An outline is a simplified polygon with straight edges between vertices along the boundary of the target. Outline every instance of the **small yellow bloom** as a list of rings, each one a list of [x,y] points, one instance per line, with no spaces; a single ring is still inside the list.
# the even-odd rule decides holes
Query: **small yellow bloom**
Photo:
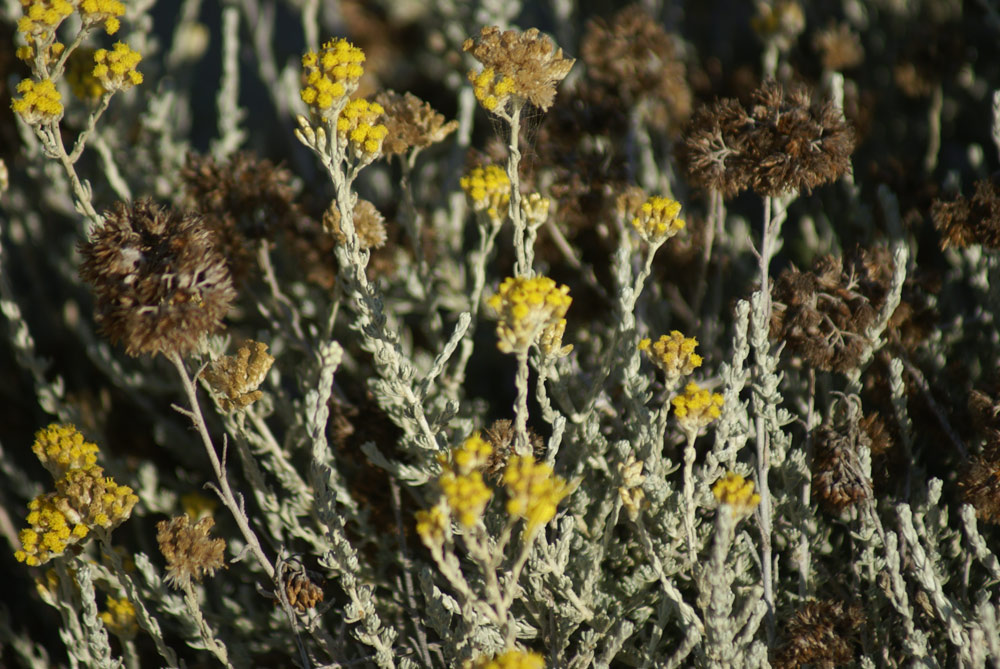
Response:
[[[516,650],[509,650],[493,658],[480,658],[464,665],[466,669],[544,669],[545,665],[543,657],[539,653]]]
[[[93,74],[107,91],[126,90],[142,83],[144,77],[135,69],[142,58],[140,53],[131,49],[128,45],[122,42],[117,42],[111,51],[100,49],[95,52]]]
[[[427,547],[440,546],[443,542],[449,530],[449,518],[442,506],[436,506],[428,510],[417,511],[415,515],[417,523],[416,528],[418,534]]]
[[[364,70],[365,55],[362,50],[344,39],[332,39],[323,44],[319,52],[310,51],[303,56],[302,61],[305,83],[300,92],[301,98],[315,114],[328,120],[334,120],[340,112],[349,95],[356,90]]]
[[[632,220],[632,224],[642,239],[652,245],[658,245],[680,232],[685,226],[685,221],[678,218],[681,208],[681,204],[668,198],[653,196],[641,205],[639,212]]]
[[[488,165],[484,167],[474,167],[465,176],[460,179],[460,185],[470,201],[475,211],[485,211],[495,225],[499,225],[506,218],[510,194],[510,182],[504,169],[496,165]]]
[[[60,478],[70,469],[85,468],[95,464],[99,450],[96,444],[87,441],[74,425],[53,423],[36,433],[32,449],[36,456],[55,478]]]
[[[699,342],[694,338],[686,338],[681,332],[674,330],[668,335],[662,335],[655,343],[647,338],[640,341],[638,348],[646,353],[650,360],[663,370],[667,378],[668,384],[672,384],[682,376],[690,374],[693,370],[701,366],[703,361],[702,357],[694,352]]]
[[[753,511],[760,502],[760,495],[754,492],[754,483],[733,472],[728,472],[726,476],[719,480],[713,487],[713,493],[718,502],[732,507],[734,515],[741,517]]]
[[[125,12],[125,5],[119,0],[82,0],[79,5],[79,11],[83,20],[85,27],[89,27],[103,23],[108,36],[114,34],[120,27],[119,17],[123,16]]]
[[[341,112],[337,120],[337,130],[342,139],[346,139],[352,151],[358,159],[369,163],[381,154],[382,145],[388,133],[387,127],[381,122],[384,118],[385,109],[378,103],[362,99],[357,99],[349,102]]]
[[[569,493],[569,487],[564,479],[554,474],[552,468],[544,463],[537,463],[532,455],[515,455],[510,458],[503,477],[503,483],[508,491],[509,497],[506,507],[509,514],[525,518],[529,534],[554,518],[558,505]]]
[[[15,98],[12,103],[12,109],[17,114],[28,124],[34,126],[58,121],[63,116],[63,106],[61,102],[61,94],[56,90],[54,82],[50,79],[45,79],[38,81],[31,79],[23,79],[17,87],[17,92],[21,94],[22,98]]]
[[[498,347],[504,353],[525,353],[531,345],[545,337],[546,331],[558,329],[559,333],[558,340],[561,345],[561,334],[565,327],[565,316],[572,301],[568,294],[570,289],[565,285],[559,286],[551,278],[540,276],[528,279],[524,277],[508,277],[501,285],[498,292],[488,300],[488,305],[497,313],[499,320],[497,327]]]
[[[683,394],[673,398],[674,412],[683,430],[688,433],[695,434],[716,419],[720,417],[724,399],[720,393],[711,393],[707,390],[701,388],[693,381],[686,386]]]
[[[138,626],[134,607],[127,598],[118,599],[108,596],[106,602],[106,610],[100,614],[100,618],[110,632],[123,639],[129,640],[135,638],[138,632]]]

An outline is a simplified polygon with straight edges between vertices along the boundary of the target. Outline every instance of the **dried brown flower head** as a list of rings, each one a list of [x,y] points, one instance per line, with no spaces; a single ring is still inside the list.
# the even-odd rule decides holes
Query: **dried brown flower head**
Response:
[[[849,158],[854,146],[854,137],[841,112],[832,103],[814,104],[808,91],[802,86],[795,86],[787,93],[776,82],[768,81],[753,93],[751,108],[745,109],[735,100],[721,100],[708,107],[697,110],[689,126],[681,152],[693,185],[720,191],[729,198],[748,186],[760,195],[774,196],[795,191],[809,192],[812,188],[839,178],[850,168]]]
[[[804,607],[794,613],[785,625],[784,641],[771,657],[771,664],[778,669],[791,669],[807,665],[827,669],[850,664],[856,660],[860,645],[860,631],[867,622],[862,607],[857,602],[849,605],[836,601],[809,601]]]
[[[433,109],[430,104],[408,92],[400,95],[392,91],[379,92],[375,99],[385,110],[384,124],[389,131],[382,147],[382,153],[387,156],[402,154],[413,148],[423,148],[442,141],[459,126],[456,119],[445,123],[444,116]]]
[[[563,58],[562,49],[557,49],[549,38],[533,28],[521,33],[514,30],[501,31],[497,26],[484,26],[477,39],[469,38],[463,43],[463,50],[469,52],[488,69],[492,69],[496,76],[510,79],[510,93],[523,99],[544,111],[553,105],[557,85],[569,72],[575,60]]]
[[[324,594],[321,588],[312,582],[304,573],[297,571],[292,571],[285,577],[284,589],[290,605],[301,612],[305,612],[324,600]]]
[[[224,356],[213,362],[201,374],[219,396],[219,404],[224,411],[231,411],[245,408],[262,397],[263,393],[258,388],[264,380],[274,361],[274,357],[267,353],[267,345],[261,342],[250,341],[240,347],[236,356]]]
[[[384,218],[371,202],[358,198],[353,214],[353,223],[360,242],[361,250],[367,250],[381,247],[385,244],[387,237]],[[340,212],[336,201],[334,201],[323,214],[323,227],[334,239],[339,244],[344,244],[346,240],[340,226]]]
[[[1000,403],[993,397],[981,391],[972,391],[968,402],[973,424],[979,434],[985,436],[986,442],[981,453],[970,458],[960,475],[958,485],[963,501],[972,505],[975,509],[977,518],[984,522],[1000,525]]]
[[[846,372],[856,367],[868,343],[867,332],[884,303],[889,287],[891,262],[884,252],[864,250],[846,260],[827,255],[817,258],[810,272],[803,272],[793,267],[782,272],[773,288],[774,304],[770,328],[771,336],[786,342],[789,351],[803,358],[806,363],[823,371]]]
[[[514,453],[514,447],[515,433],[512,421],[505,419],[499,419],[483,431],[483,437],[493,448],[487,460],[484,470],[484,474],[491,479],[498,479],[506,468],[509,457]],[[528,440],[535,458],[540,461],[544,457],[545,449],[544,442],[540,436],[529,427],[528,432]]]
[[[860,38],[851,28],[849,24],[843,23],[833,24],[815,33],[813,37],[813,46],[819,53],[823,67],[828,70],[839,71],[854,68],[861,64],[864,58],[864,52]]]
[[[80,250],[82,258],[80,276],[91,285],[96,298],[96,321],[101,332],[114,343],[122,341],[130,356],[146,354],[184,355],[195,348],[203,335],[218,330],[236,296],[225,261],[214,247],[214,236],[199,217],[192,214],[183,215],[144,199],[127,206],[119,202]]]
[[[272,240],[278,228],[291,228],[300,214],[294,202],[295,191],[292,185],[292,174],[286,169],[274,166],[271,162],[256,158],[252,153],[238,152],[221,164],[211,157],[189,153],[181,174],[188,200],[188,206],[203,217],[206,225],[216,236],[216,246],[225,257],[237,282],[242,281],[256,264],[257,240]]]
[[[811,463],[813,495],[829,513],[837,514],[871,496],[872,484],[862,472],[859,460],[859,450],[862,446],[871,449],[872,443],[869,433],[861,426],[860,402],[853,398],[838,403],[831,409],[831,417],[813,433],[813,454]]]
[[[214,525],[214,520],[210,517],[203,518],[193,525],[187,514],[157,523],[157,539],[161,552],[167,560],[167,580],[174,588],[187,588],[192,581],[200,582],[206,574],[213,575],[216,570],[225,566],[224,554],[226,545],[222,538],[209,538],[209,532]]]
[[[932,217],[935,227],[942,233],[941,248],[952,246],[963,248],[977,243],[990,250],[1000,249],[1000,174],[988,180],[980,180],[975,183],[975,193],[970,200],[961,195],[951,202],[935,200],[932,206]]]
[[[679,40],[665,31],[662,26],[639,5],[631,5],[617,13],[609,24],[603,18],[590,21],[580,46],[582,58],[587,65],[589,77],[620,98],[624,107],[628,108],[641,103],[645,114],[653,126],[662,129],[674,129],[684,124],[691,114],[692,98],[681,56]]]

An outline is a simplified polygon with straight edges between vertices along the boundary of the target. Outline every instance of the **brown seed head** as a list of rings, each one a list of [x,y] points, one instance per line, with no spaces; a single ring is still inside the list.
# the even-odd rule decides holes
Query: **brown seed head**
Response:
[[[375,99],[385,110],[384,124],[389,131],[382,147],[383,154],[388,156],[406,153],[410,148],[423,148],[442,141],[459,126],[456,119],[445,123],[443,115],[437,112],[426,102],[408,92],[402,96],[390,90],[378,94]]]
[[[185,514],[157,524],[157,539],[161,552],[167,560],[167,580],[174,588],[186,588],[194,581],[199,583],[206,574],[211,575],[219,568],[225,566],[225,542],[222,538],[211,539],[208,534],[215,522],[211,517],[204,518],[192,525],[189,517]]]
[[[771,658],[772,666],[781,669],[790,669],[807,665],[829,669],[850,664],[857,659],[860,642],[859,636],[862,628],[866,623],[864,612],[859,604],[846,605],[838,601],[826,600],[808,602],[804,607],[794,613],[785,625],[784,641]]]
[[[963,248],[976,243],[990,250],[1000,249],[1000,174],[990,179],[980,180],[975,183],[975,193],[970,200],[959,194],[954,201],[935,200],[932,206],[932,217],[935,227],[942,233],[941,248],[952,246]]]
[[[301,612],[305,612],[324,600],[324,595],[322,589],[311,581],[304,573],[292,572],[287,577],[285,583],[285,593],[291,606]]]
[[[274,361],[274,357],[267,353],[267,345],[261,342],[250,341],[240,347],[236,356],[224,356],[214,361],[201,374],[220,397],[219,404],[224,411],[231,411],[245,408],[262,397],[262,391],[258,390]]]
[[[825,424],[815,430],[813,437],[812,478],[814,498],[818,500],[829,513],[837,514],[871,496],[872,484],[860,470],[859,449],[863,446],[870,449],[872,444],[869,434],[860,425],[861,416],[858,404],[849,402],[846,410],[839,404],[833,408],[832,413]]]
[[[371,202],[359,198],[354,209],[353,223],[359,239],[361,250],[383,247],[387,239],[384,217]],[[323,227],[331,235],[338,244],[344,244],[346,240],[340,226],[341,215],[336,201],[335,200],[323,214]]]
[[[220,329],[224,318],[236,296],[225,261],[214,247],[214,236],[197,215],[183,215],[144,199],[127,206],[120,203],[108,214],[106,220],[80,248],[82,258],[80,276],[91,285],[96,298],[96,321],[101,332],[114,343],[122,341],[128,355],[187,353],[197,347],[202,336]]]

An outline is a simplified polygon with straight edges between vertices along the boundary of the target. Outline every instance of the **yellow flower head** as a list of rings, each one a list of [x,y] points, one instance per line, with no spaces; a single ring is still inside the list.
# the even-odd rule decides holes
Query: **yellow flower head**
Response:
[[[78,47],[68,58],[65,76],[73,94],[79,99],[88,102],[95,102],[103,96],[106,90],[98,78],[93,75],[95,50],[82,47]]]
[[[479,521],[492,495],[490,488],[484,483],[481,472],[493,450],[492,446],[475,433],[464,441],[461,445],[452,450],[450,462],[442,458],[443,471],[439,479],[439,484],[449,509],[465,527],[471,527]]]
[[[516,650],[509,650],[493,658],[481,658],[465,664],[466,669],[544,669],[545,665],[543,657],[539,653]]]
[[[52,34],[62,21],[72,13],[74,4],[67,0],[21,0],[24,15],[18,22],[18,31],[31,41],[31,37],[43,42]]]
[[[106,602],[106,610],[100,614],[100,618],[110,632],[123,639],[127,640],[134,639],[138,632],[138,626],[134,607],[127,598],[118,599],[108,596]]]
[[[79,11],[86,27],[94,26],[103,23],[108,36],[114,34],[120,27],[119,19],[125,12],[125,5],[119,0],[82,0],[79,5]]]
[[[385,110],[380,104],[363,99],[356,99],[349,102],[340,114],[337,120],[337,130],[342,139],[346,139],[356,157],[364,161],[369,162],[381,154],[382,145],[388,133],[387,127],[381,121],[384,117]]]
[[[672,383],[682,376],[690,374],[695,368],[700,367],[703,361],[701,356],[693,352],[699,343],[696,338],[686,338],[681,332],[674,330],[668,335],[662,335],[655,343],[647,338],[640,341],[638,348],[646,353],[650,360],[662,369],[666,375],[668,384]]]
[[[45,79],[38,81],[31,79],[23,79],[17,87],[17,92],[23,96],[12,101],[12,109],[17,114],[28,124],[34,126],[57,121],[63,116],[63,106],[61,102],[61,94],[56,90],[54,82],[50,79]]]
[[[509,461],[503,477],[503,483],[507,488],[509,497],[506,507],[509,514],[525,518],[527,522],[527,530],[530,534],[538,527],[546,524],[554,518],[558,505],[569,492],[569,487],[564,479],[554,474],[552,468],[544,463],[537,463],[533,455],[512,455]]]
[[[41,462],[56,479],[60,478],[70,469],[86,468],[95,464],[99,450],[96,444],[85,441],[84,437],[73,425],[53,423],[36,433],[32,450]]]
[[[473,85],[475,96],[485,110],[491,111],[504,108],[514,89],[514,81],[510,77],[496,73],[493,68],[487,68],[480,72],[470,71],[467,78]]]
[[[681,204],[671,199],[656,196],[652,196],[642,204],[637,214],[632,220],[632,224],[642,239],[652,245],[658,245],[675,235],[685,227],[685,221],[678,218],[681,208]]]
[[[475,211],[485,211],[496,226],[503,222],[507,212],[510,195],[510,182],[504,169],[496,165],[488,165],[484,167],[474,167],[465,176],[460,179],[460,186],[466,194]]]
[[[688,433],[695,434],[720,416],[724,400],[723,396],[718,393],[711,393],[707,390],[701,388],[693,381],[686,386],[683,394],[673,398],[674,412],[683,430]]]
[[[572,301],[568,294],[570,289],[564,285],[560,286],[548,277],[541,276],[532,278],[518,277],[508,277],[501,285],[498,292],[489,299],[488,304],[497,313],[499,320],[497,327],[498,348],[505,353],[526,353],[530,346],[544,336],[547,330],[565,328],[565,316]]]
[[[142,58],[139,52],[131,50],[129,46],[122,42],[117,42],[111,51],[100,49],[95,52],[93,74],[107,91],[126,90],[143,82],[143,76],[135,69]]]
[[[445,509],[439,505],[427,510],[417,511],[415,515],[417,532],[424,544],[430,548],[434,546],[440,546],[449,532],[449,518]]]
[[[350,94],[354,92],[364,71],[365,54],[362,50],[344,39],[331,39],[324,44],[319,52],[310,51],[303,56],[302,61],[305,84],[300,92],[301,98],[315,114],[328,120],[335,119]]]
[[[760,501],[760,495],[754,492],[754,482],[743,479],[744,477],[733,472],[728,472],[726,476],[719,480],[713,487],[713,493],[718,503],[730,506],[736,516],[743,516],[753,511]]]

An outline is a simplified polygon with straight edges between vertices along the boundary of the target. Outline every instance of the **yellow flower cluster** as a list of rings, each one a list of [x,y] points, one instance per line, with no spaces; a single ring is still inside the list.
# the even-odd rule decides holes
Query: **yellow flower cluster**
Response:
[[[680,203],[671,199],[656,196],[652,196],[642,204],[637,214],[632,220],[632,224],[643,240],[652,245],[658,245],[675,235],[685,227],[685,221],[678,218],[681,208]]]
[[[119,0],[82,0],[79,5],[79,10],[85,26],[92,26],[103,23],[108,36],[114,34],[120,27],[119,17],[125,14],[125,5]]]
[[[87,48],[79,47],[68,57],[65,76],[72,92],[78,99],[88,102],[99,100],[106,91],[102,84],[93,74],[95,50]]]
[[[96,464],[99,449],[96,444],[86,441],[83,435],[73,425],[62,425],[54,423],[36,433],[32,449],[34,453],[54,478],[58,479],[71,469],[84,469]]]
[[[493,111],[498,107],[503,108],[514,90],[514,81],[510,77],[497,74],[493,68],[486,68],[481,72],[469,71],[468,78],[474,88],[474,92],[477,99],[486,110]]]
[[[650,360],[664,371],[669,385],[681,377],[692,373],[694,369],[700,367],[703,361],[702,357],[694,352],[698,342],[696,338],[686,338],[681,332],[674,330],[668,335],[663,335],[654,343],[648,338],[641,340],[638,346],[639,350],[646,352]]]
[[[23,96],[12,101],[12,110],[21,117],[24,122],[32,126],[45,124],[59,120],[63,113],[63,106],[61,102],[61,94],[56,90],[54,82],[50,79],[45,79],[38,81],[31,79],[24,79],[17,85],[17,92]]]
[[[116,484],[112,477],[104,477],[102,468],[93,463],[92,459],[96,459],[96,446],[86,442],[73,426],[53,424],[38,433],[33,449],[43,463],[56,477],[56,491],[41,495],[30,502],[27,520],[29,527],[19,533],[22,549],[15,552],[15,558],[32,566],[43,564],[66,550],[69,546],[84,540],[94,528],[112,529],[128,518],[138,498],[129,487]]]
[[[418,534],[426,545],[431,546],[439,545],[443,543],[445,535],[449,528],[449,517],[445,510],[440,506],[436,506],[428,510],[421,510],[416,512],[415,517],[417,522],[416,529]]]
[[[488,305],[498,314],[499,320],[497,327],[498,347],[504,353],[526,353],[529,347],[541,338],[554,339],[545,336],[547,331],[551,334],[557,330],[559,342],[565,327],[565,315],[572,301],[568,294],[569,288],[564,285],[557,285],[551,278],[541,276],[533,278],[509,277],[501,284],[498,293],[489,298]]]
[[[140,53],[131,49],[128,45],[122,42],[117,42],[111,51],[100,49],[95,52],[93,76],[97,78],[106,91],[126,90],[143,82],[143,76],[135,69],[142,58]]]
[[[318,53],[313,51],[307,53],[301,58],[305,76],[305,85],[300,92],[301,99],[319,116],[331,121],[335,118],[349,95],[357,89],[359,81],[364,71],[365,54],[362,50],[344,39],[331,39],[324,44]]]
[[[544,463],[537,463],[533,455],[512,455],[509,461],[503,477],[503,483],[508,491],[509,497],[506,507],[509,514],[525,518],[527,522],[527,530],[530,534],[538,527],[544,525],[554,518],[558,504],[569,492],[569,487],[564,479],[553,474],[552,468]]]
[[[488,165],[484,167],[474,167],[465,176],[460,179],[460,185],[470,201],[475,211],[485,211],[495,224],[499,224],[506,215],[510,196],[510,181],[504,169],[496,165]]]
[[[674,412],[685,432],[696,433],[720,416],[724,400],[723,396],[718,393],[710,393],[707,389],[702,389],[693,381],[686,386],[683,394],[673,398]]]
[[[760,502],[760,495],[754,492],[754,482],[743,479],[744,477],[733,472],[728,472],[726,476],[719,480],[713,487],[713,493],[718,502],[732,507],[735,515],[742,516],[752,511]]]
[[[480,520],[492,494],[490,488],[484,483],[481,470],[492,452],[492,446],[475,433],[452,451],[451,462],[443,461],[444,470],[439,479],[439,484],[449,509],[464,527],[472,527]]]
[[[20,0],[25,15],[18,21],[17,30],[29,39],[29,45],[36,40],[42,41],[57,28],[59,24],[73,12],[73,3],[66,0]]]
[[[381,153],[382,145],[388,133],[387,127],[380,122],[385,112],[384,108],[376,102],[370,102],[364,99],[357,99],[349,102],[340,114],[337,120],[337,129],[340,136],[348,141],[355,152],[359,157],[372,159]]]
[[[539,653],[516,650],[509,650],[491,659],[481,658],[473,662],[466,662],[465,669],[544,669],[545,665],[543,657]]]
[[[106,602],[106,610],[99,615],[108,630],[120,638],[128,640],[135,638],[138,632],[135,608],[127,598],[118,599],[108,596]]]

